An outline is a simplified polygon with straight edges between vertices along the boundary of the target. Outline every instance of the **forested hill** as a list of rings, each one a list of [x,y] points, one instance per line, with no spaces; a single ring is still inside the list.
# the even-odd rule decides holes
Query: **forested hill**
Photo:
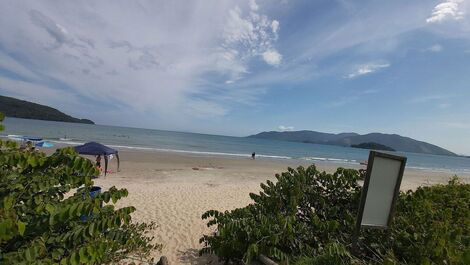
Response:
[[[396,151],[396,150],[392,148],[385,145],[380,144],[372,142],[368,142],[355,145],[357,144],[352,144],[351,147],[356,148],[366,149],[377,150],[392,151]]]
[[[11,117],[29,119],[45,120],[78,123],[94,124],[94,122],[88,119],[83,119],[75,118],[64,113],[58,110],[51,107],[13,98],[12,97],[0,96],[0,112],[4,113],[7,117]]]
[[[455,156],[456,154],[438,146],[425,142],[402,136],[395,134],[371,133],[362,135],[355,133],[346,133],[334,134],[303,130],[305,131],[294,131],[280,132],[276,131],[264,132],[255,135],[247,136],[253,138],[258,138],[276,140],[310,143],[321,144],[346,146],[357,145],[363,143],[367,143],[372,142],[387,146],[399,151],[430,154]]]

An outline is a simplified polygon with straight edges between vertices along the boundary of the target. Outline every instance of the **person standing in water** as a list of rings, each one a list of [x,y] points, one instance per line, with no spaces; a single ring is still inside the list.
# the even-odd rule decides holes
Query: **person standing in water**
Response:
[[[256,155],[254,151],[251,156],[253,160],[255,159],[255,155]]]

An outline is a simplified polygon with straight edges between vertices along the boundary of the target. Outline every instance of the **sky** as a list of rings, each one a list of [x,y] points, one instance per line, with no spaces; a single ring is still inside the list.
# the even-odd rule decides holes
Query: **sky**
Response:
[[[314,130],[324,132],[395,133],[435,144],[461,154],[470,154],[470,0],[389,1],[371,0],[264,0],[123,1],[119,0],[89,1],[3,0],[0,13],[0,94],[51,106],[73,116],[91,119],[100,124],[240,136],[244,136],[264,131]]]

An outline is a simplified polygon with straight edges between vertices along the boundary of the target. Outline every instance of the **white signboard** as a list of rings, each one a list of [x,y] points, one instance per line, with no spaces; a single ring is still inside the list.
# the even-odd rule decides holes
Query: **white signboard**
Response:
[[[367,173],[363,188],[361,202],[359,209],[357,224],[357,230],[362,226],[366,227],[387,228],[391,221],[403,174],[407,158],[378,152],[371,151],[368,163]]]

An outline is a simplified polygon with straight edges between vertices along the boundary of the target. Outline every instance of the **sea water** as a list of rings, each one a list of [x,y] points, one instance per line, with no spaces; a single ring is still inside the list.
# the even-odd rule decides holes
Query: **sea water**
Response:
[[[11,118],[6,118],[4,122],[5,128],[1,135],[4,137],[10,135],[40,136],[54,143],[77,145],[92,141],[99,142],[121,150],[129,149],[153,151],[160,151],[189,153],[198,155],[221,156],[250,157],[252,152],[256,152],[257,158],[270,159],[289,159],[316,162],[314,161],[337,162],[351,164],[358,164],[368,159],[369,150],[338,146],[279,141],[241,137],[235,137],[159,130],[83,124]],[[470,174],[470,158],[401,152],[395,154],[408,157],[407,167],[428,170]]]

